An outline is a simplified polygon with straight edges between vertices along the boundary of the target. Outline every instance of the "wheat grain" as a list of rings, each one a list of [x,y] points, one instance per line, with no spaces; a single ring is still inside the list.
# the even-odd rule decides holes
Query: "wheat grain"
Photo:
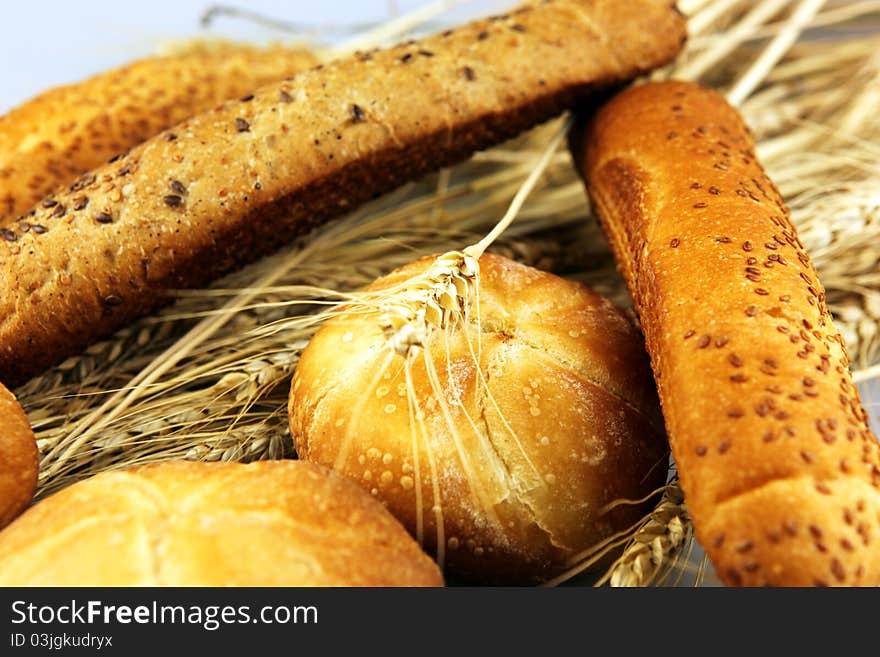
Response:
[[[461,164],[380,199],[277,254],[218,282],[208,290],[185,291],[174,306],[140,321],[16,390],[36,431],[42,460],[39,495],[43,496],[95,472],[174,458],[244,460],[293,457],[286,426],[287,384],[312,333],[344,303],[379,303],[356,292],[383,274],[419,256],[452,252],[401,306],[387,304],[389,339],[401,350],[417,345],[424,334],[401,335],[401,326],[441,328],[463,312],[475,293],[479,277],[462,246],[480,242],[507,211],[531,174],[534,184],[491,249],[504,255],[588,283],[623,306],[630,300],[565,151],[546,148],[562,126],[558,120]],[[861,379],[876,375],[880,349],[880,276],[875,272],[880,250],[880,198],[877,36],[847,34],[819,42],[799,38],[771,69],[758,64],[745,84],[741,108],[759,143],[759,151],[792,210],[792,217],[819,270],[833,312]],[[795,2],[776,2],[760,10],[758,0],[686,0],[691,19],[691,42],[679,63],[655,76],[695,77],[724,89],[733,89],[791,17]],[[676,579],[693,539],[687,513],[670,491],[644,522],[583,557],[577,568],[602,552],[623,548],[622,555],[600,581],[616,585],[642,585]],[[815,15],[812,25],[856,18],[863,24],[878,25],[875,3],[861,2],[842,8],[830,6]],[[546,170],[538,177],[535,164],[544,155]],[[748,16],[758,30],[741,29]],[[405,18],[393,30],[414,24]]]

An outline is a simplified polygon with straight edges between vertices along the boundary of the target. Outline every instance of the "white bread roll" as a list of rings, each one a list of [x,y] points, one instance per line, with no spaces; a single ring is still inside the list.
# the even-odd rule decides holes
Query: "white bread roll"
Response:
[[[413,395],[408,395],[404,357],[391,349],[382,328],[383,312],[353,305],[323,326],[304,352],[293,381],[290,403],[291,430],[300,458],[336,467],[372,492],[438,557],[451,577],[461,580],[498,583],[535,583],[561,573],[570,557],[638,519],[646,508],[632,505],[604,513],[602,507],[619,498],[640,498],[665,482],[667,464],[661,417],[640,334],[622,312],[587,287],[494,255],[481,257],[478,312],[470,311],[467,333],[459,326],[431,333],[425,350],[411,360]],[[426,270],[434,259],[422,259],[401,268],[367,288],[368,295],[389,289]],[[435,366],[442,393],[434,394],[427,372],[426,352]]]
[[[296,461],[263,461],[250,464],[167,462],[124,471],[102,473],[66,488],[31,508],[0,534],[0,586],[442,586],[440,571],[388,512],[351,482],[318,466]]]
[[[36,488],[39,466],[38,452],[34,434],[23,410],[12,393],[0,383],[0,528],[4,527],[26,508],[31,501]]]

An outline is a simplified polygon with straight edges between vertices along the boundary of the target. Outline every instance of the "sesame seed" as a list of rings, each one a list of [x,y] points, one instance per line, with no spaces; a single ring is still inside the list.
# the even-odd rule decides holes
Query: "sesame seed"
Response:
[[[698,348],[703,349],[707,347],[711,342],[711,335],[704,335],[699,338],[698,344]]]
[[[745,314],[750,317],[754,317],[757,313],[757,307],[753,305],[749,305],[745,310]]]
[[[728,357],[729,363],[735,367],[741,367],[743,364],[743,362],[736,354],[732,353]]]
[[[178,195],[167,195],[163,197],[163,201],[170,207],[175,208],[180,206],[182,202],[182,198]]]
[[[720,191],[717,187],[711,186],[708,190],[710,194],[715,195],[719,195]]]
[[[187,190],[185,186],[181,182],[177,180],[172,180],[169,184],[170,189],[177,194],[182,195],[186,194]]]
[[[286,103],[291,103],[293,100],[292,96],[286,91],[282,90],[279,93],[279,98],[281,102]]]
[[[123,303],[122,298],[116,295],[111,295],[104,297],[104,303],[109,306],[117,306]]]
[[[236,118],[235,121],[236,130],[240,133],[242,132],[246,132],[250,130],[250,126],[249,122],[242,118]]]
[[[752,251],[753,247],[750,241],[745,241],[742,246],[743,250],[747,252]]]
[[[673,238],[670,242],[670,247],[673,248],[677,248],[680,244],[680,240],[677,238]]]
[[[489,32],[485,31],[480,31],[482,32],[478,33],[477,38],[479,40],[484,40],[488,38],[489,36]]]
[[[707,203],[705,202],[698,202],[693,205],[694,208],[701,209],[707,207]]]
[[[716,338],[715,343],[716,348],[721,348],[728,344],[729,340],[727,337],[720,336]]]
[[[0,237],[6,241],[10,242],[14,242],[18,240],[18,237],[16,233],[10,229],[6,228],[2,228],[0,231]]]
[[[41,206],[44,208],[50,208],[54,206],[58,203],[56,200],[50,198],[46,198],[41,202]]]
[[[468,66],[466,66],[461,69],[462,73],[467,80],[472,81],[476,79],[476,75],[473,69]]]
[[[30,224],[30,228],[34,233],[39,234],[43,234],[48,232],[48,228],[42,225],[38,224]]]
[[[399,59],[403,63],[407,63],[412,60],[413,56],[411,53],[406,53]]]
[[[249,102],[254,99],[254,95],[250,94],[241,98],[241,102]]]
[[[704,457],[707,452],[707,448],[704,446],[696,446],[695,451],[696,455],[702,457],[703,455]]]
[[[94,217],[95,221],[99,223],[107,224],[113,222],[113,216],[105,212],[98,212]]]
[[[430,58],[430,57],[434,57],[434,53],[433,52],[428,50],[423,49],[418,51],[418,53],[422,56]]]
[[[352,120],[357,123],[366,120],[366,114],[359,105],[353,104],[351,107]]]

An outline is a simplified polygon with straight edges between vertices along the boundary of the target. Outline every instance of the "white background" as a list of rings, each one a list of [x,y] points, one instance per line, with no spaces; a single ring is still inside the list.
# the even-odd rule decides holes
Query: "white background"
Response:
[[[50,86],[76,80],[155,52],[157,45],[174,37],[215,36],[263,41],[271,40],[288,41],[294,38],[289,32],[261,27],[241,19],[220,16],[208,30],[200,27],[200,18],[207,8],[216,5],[241,7],[274,18],[321,27],[383,22],[392,16],[425,6],[436,0],[290,0],[286,2],[267,0],[149,0],[145,1],[117,0],[0,0],[0,114]],[[453,24],[474,16],[500,11],[517,3],[513,0],[458,0],[458,5],[438,19]]]

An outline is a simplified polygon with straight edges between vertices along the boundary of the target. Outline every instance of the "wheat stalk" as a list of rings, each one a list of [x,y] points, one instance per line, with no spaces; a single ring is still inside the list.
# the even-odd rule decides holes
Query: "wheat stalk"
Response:
[[[588,283],[624,307],[631,303],[599,228],[592,217],[567,152],[547,146],[565,127],[558,120],[372,203],[289,248],[203,290],[182,291],[175,305],[136,323],[16,390],[36,432],[42,458],[39,497],[96,472],[173,458],[243,460],[292,456],[286,421],[287,386],[301,352],[316,329],[346,303],[384,304],[389,339],[396,348],[408,350],[426,338],[425,326],[440,330],[462,314],[478,292],[479,274],[465,245],[481,245],[513,258]],[[681,4],[690,16],[690,45],[676,65],[655,75],[694,78],[731,93],[753,129],[761,156],[792,210],[792,217],[820,272],[835,319],[845,338],[859,378],[873,377],[880,354],[880,277],[876,272],[880,241],[880,123],[876,110],[880,84],[877,36],[847,34],[818,43],[801,37],[810,25],[833,25],[843,20],[877,21],[875,2],[817,8],[818,3],[746,0],[687,0]],[[671,484],[653,514],[571,565],[577,570],[600,553],[623,550],[600,582],[640,585],[671,580],[683,572],[683,562],[693,541],[687,513]],[[357,290],[418,256],[448,254],[395,300],[363,297]],[[414,27],[418,22],[404,16],[380,37]],[[375,35],[358,46],[377,45]]]

